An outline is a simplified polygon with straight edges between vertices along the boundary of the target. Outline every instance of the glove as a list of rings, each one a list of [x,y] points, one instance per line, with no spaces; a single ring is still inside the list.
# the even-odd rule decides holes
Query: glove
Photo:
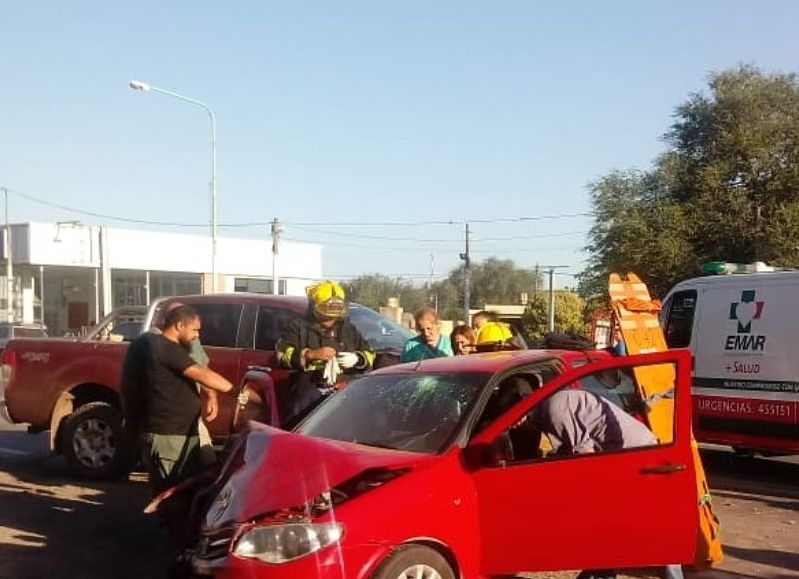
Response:
[[[343,369],[350,369],[354,367],[358,364],[360,360],[359,356],[355,353],[351,352],[341,352],[337,354],[337,359],[339,366]]]
[[[339,364],[335,358],[334,358],[327,361],[324,368],[323,375],[323,380],[326,386],[331,387],[335,385],[341,372],[341,368]]]

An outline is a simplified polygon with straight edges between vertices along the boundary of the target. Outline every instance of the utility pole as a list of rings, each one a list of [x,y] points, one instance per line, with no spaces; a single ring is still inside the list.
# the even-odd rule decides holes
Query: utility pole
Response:
[[[547,266],[540,266],[549,273],[549,295],[548,328],[548,332],[553,332],[555,325],[555,304],[554,281],[555,270],[570,267],[563,265],[551,265]]]
[[[438,303],[437,294],[432,294],[433,289],[434,269],[434,253],[429,253],[430,261],[430,275],[428,285],[428,298],[432,303],[435,311],[438,312]]]
[[[277,218],[274,218],[271,225],[272,249],[272,295],[279,295],[278,278],[276,267],[277,256],[279,252],[280,239],[283,232],[283,228],[280,224]]]
[[[5,237],[6,277],[7,284],[6,287],[7,298],[6,302],[7,306],[7,322],[14,322],[15,313],[14,300],[14,290],[12,242],[12,235],[9,223],[8,198],[8,189],[3,186],[2,190],[4,194],[5,206]]]
[[[465,224],[465,252],[460,254],[460,259],[464,261],[464,322],[469,325],[470,321],[470,285],[471,281],[470,276],[470,265],[471,265],[469,244],[470,242],[470,227],[468,223]]]

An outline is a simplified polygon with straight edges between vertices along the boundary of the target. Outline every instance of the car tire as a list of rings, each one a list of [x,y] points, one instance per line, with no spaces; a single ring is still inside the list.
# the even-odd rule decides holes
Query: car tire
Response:
[[[405,545],[397,548],[382,562],[372,577],[376,579],[403,579],[407,578],[420,579],[456,579],[452,568],[446,559],[437,551],[428,547],[420,545]]]
[[[128,462],[124,441],[121,411],[105,402],[92,402],[79,407],[65,419],[59,434],[60,448],[74,474],[82,478],[98,480],[115,479],[127,472]]]

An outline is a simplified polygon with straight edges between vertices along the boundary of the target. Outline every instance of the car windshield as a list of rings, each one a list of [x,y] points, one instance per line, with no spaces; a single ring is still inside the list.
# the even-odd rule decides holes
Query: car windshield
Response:
[[[29,327],[14,327],[14,337],[19,338],[32,338],[47,337],[47,334],[45,330],[41,328]]]
[[[401,351],[406,341],[415,335],[415,333],[397,324],[366,307],[351,303],[349,313],[350,321],[354,324],[361,334],[376,352],[390,350]]]
[[[302,434],[399,450],[431,454],[444,450],[491,375],[487,373],[460,373],[434,374],[414,373],[407,374],[371,375],[354,381],[314,411],[295,431]]]

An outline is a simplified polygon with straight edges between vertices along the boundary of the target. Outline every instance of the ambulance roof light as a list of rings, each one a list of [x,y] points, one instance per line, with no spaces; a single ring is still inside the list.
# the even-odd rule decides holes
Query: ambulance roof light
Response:
[[[722,275],[748,273],[772,272],[778,269],[768,265],[761,261],[754,262],[750,264],[744,264],[716,261],[702,264],[701,269],[702,274],[707,275]]]

